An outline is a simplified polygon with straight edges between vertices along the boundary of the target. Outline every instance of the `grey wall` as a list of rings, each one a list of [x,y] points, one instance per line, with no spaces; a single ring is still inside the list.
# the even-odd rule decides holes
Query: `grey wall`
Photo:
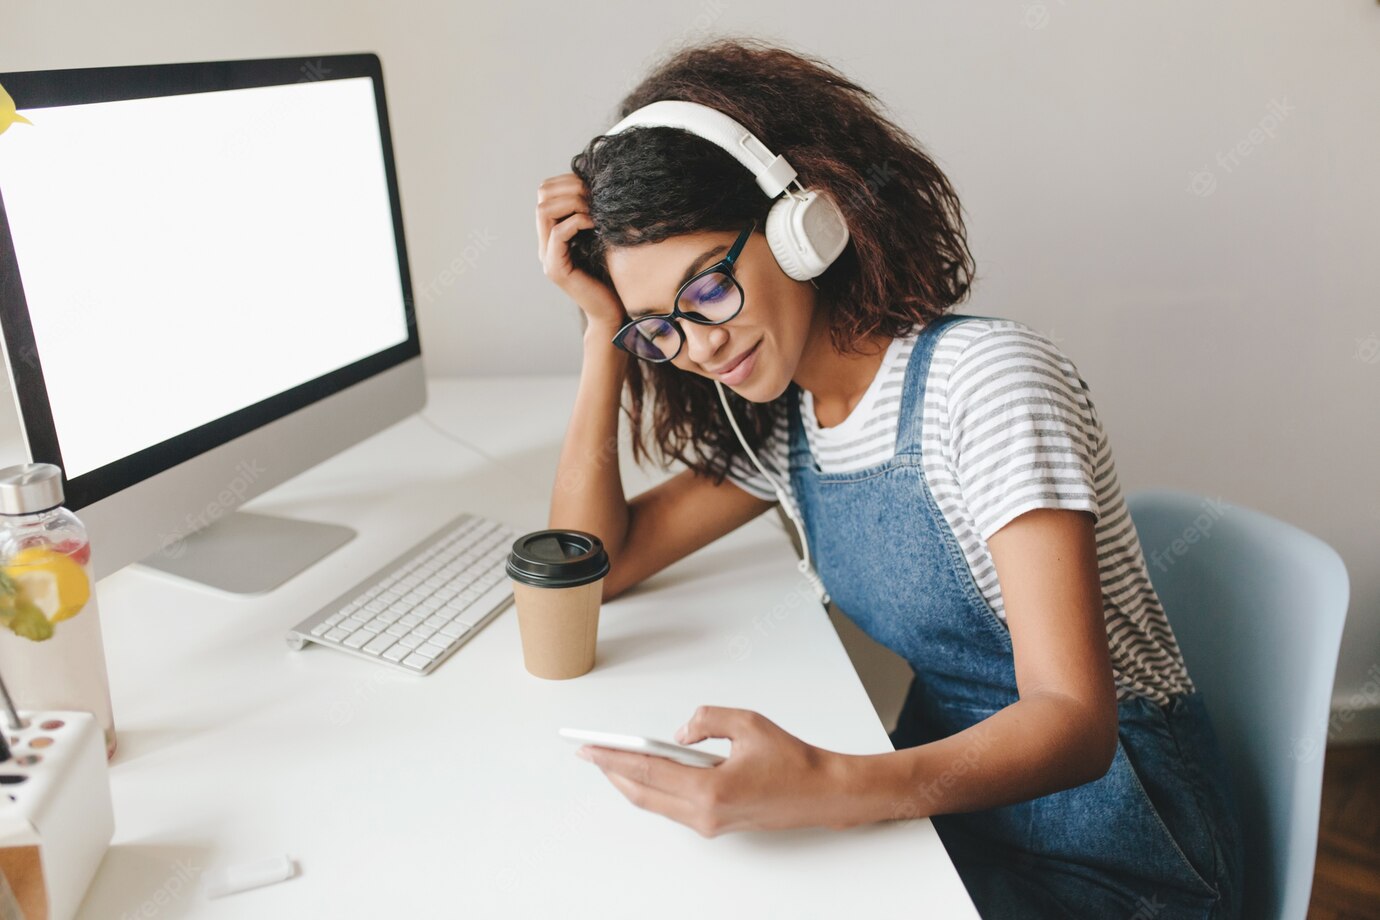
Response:
[[[825,57],[875,91],[946,167],[968,209],[980,280],[970,311],[1018,317],[1052,334],[1083,370],[1111,433],[1125,486],[1172,485],[1262,508],[1320,534],[1341,550],[1352,572],[1354,597],[1336,698],[1345,711],[1380,696],[1380,494],[1374,473],[1380,449],[1380,281],[1375,254],[1380,191],[1374,152],[1380,148],[1380,6],[1371,0],[1330,3],[1282,2],[1100,4],[1084,0],[885,4],[715,1],[462,4],[428,0],[224,4],[6,0],[0,11],[0,70],[376,50],[384,60],[428,368],[433,375],[576,371],[579,359],[577,313],[540,276],[531,213],[538,181],[568,168],[569,157],[611,120],[615,103],[651,60],[671,45],[726,31],[775,38]]]

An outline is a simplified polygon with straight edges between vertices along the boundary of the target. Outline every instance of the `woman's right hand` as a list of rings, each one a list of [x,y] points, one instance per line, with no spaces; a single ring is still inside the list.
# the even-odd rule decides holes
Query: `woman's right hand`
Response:
[[[614,329],[625,321],[624,309],[616,293],[607,285],[573,265],[568,243],[580,230],[593,230],[594,224],[589,212],[588,192],[582,180],[572,172],[547,179],[539,186],[536,211],[536,225],[539,244],[538,253],[545,275],[573,300],[588,317],[591,323]]]

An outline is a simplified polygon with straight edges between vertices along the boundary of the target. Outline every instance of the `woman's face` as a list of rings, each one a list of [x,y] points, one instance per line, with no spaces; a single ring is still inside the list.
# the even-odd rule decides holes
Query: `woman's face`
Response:
[[[672,363],[679,369],[715,379],[752,402],[769,402],[783,393],[795,374],[809,335],[815,307],[815,289],[809,283],[794,281],[781,270],[761,232],[753,232],[732,270],[744,293],[743,309],[729,322],[712,327],[677,318],[687,341]],[[672,237],[657,243],[609,249],[606,267],[628,315],[668,314],[684,279],[722,259],[738,235],[733,232],[703,232]]]

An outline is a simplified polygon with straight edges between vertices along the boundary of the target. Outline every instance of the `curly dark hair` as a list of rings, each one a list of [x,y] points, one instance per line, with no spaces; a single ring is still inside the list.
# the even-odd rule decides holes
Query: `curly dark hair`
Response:
[[[831,342],[841,353],[857,352],[856,344],[878,334],[895,337],[944,313],[967,296],[975,270],[957,197],[947,178],[918,142],[881,113],[877,98],[824,62],[753,40],[727,39],[681,50],[656,67],[619,105],[619,118],[658,100],[684,100],[712,107],[735,119],[793,165],[803,186],[832,195],[847,219],[852,239],[838,260],[816,280],[818,308],[826,310]],[[736,231],[754,218],[762,227],[771,204],[749,171],[719,146],[676,128],[641,127],[594,138],[572,161],[572,170],[588,187],[594,230],[579,233],[570,241],[573,264],[609,284],[607,249],[653,243],[678,235],[702,231]],[[721,483],[734,456],[744,453],[723,416],[712,380],[662,364],[634,360],[623,405],[632,424],[634,459],[650,457],[645,439],[650,436],[663,469],[674,459]],[[757,450],[772,432],[776,406],[748,401],[728,392],[746,440]]]

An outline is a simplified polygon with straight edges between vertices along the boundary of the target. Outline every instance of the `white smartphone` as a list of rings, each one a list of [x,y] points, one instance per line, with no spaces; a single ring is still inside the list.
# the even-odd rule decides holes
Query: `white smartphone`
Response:
[[[700,767],[712,767],[724,761],[724,757],[709,752],[641,736],[564,728],[559,730],[560,736],[572,742],[665,758],[687,766]]]

